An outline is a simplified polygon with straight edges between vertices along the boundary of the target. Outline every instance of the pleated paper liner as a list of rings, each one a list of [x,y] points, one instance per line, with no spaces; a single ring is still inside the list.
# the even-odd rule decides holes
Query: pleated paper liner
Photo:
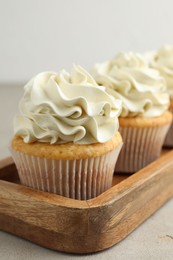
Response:
[[[164,146],[173,147],[173,121],[169,129],[164,142]],[[171,103],[170,109],[169,109],[172,114],[173,114],[173,100]]]
[[[127,172],[132,173],[137,171],[143,168],[150,163],[159,158],[163,143],[167,132],[169,128],[169,125],[161,125],[163,126],[151,127],[142,128],[128,127],[120,127],[119,132],[121,133],[124,144],[117,161],[115,172]]]
[[[104,192],[112,186],[113,175],[116,161],[120,151],[122,144],[120,145],[110,152],[101,156],[93,158],[74,160],[52,160],[44,158],[40,158],[22,153],[11,148],[11,152],[16,165],[21,183],[26,186],[31,187],[38,190],[53,193],[67,197],[80,200],[85,200],[93,198]]]

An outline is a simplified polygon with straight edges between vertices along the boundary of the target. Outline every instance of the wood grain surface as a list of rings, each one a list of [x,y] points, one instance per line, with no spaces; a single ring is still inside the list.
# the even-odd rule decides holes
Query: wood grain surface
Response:
[[[90,253],[100,251],[110,247],[123,239],[168,200],[173,196],[173,151],[166,152],[162,157],[138,172],[130,176],[126,175],[120,175],[114,176],[113,187],[97,197],[93,199],[85,201],[74,200],[57,195],[39,191],[20,185],[16,169],[11,158],[0,161],[0,229],[11,233],[31,241],[44,247],[65,252],[78,253]]]

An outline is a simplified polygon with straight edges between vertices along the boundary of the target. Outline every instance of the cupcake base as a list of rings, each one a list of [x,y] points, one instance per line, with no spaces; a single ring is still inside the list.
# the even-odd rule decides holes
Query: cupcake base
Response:
[[[172,122],[167,134],[164,142],[164,146],[167,147],[173,147],[173,122]],[[173,116],[173,101],[172,99],[169,110],[172,114]]]
[[[170,126],[171,120],[172,120],[172,116],[170,112],[166,112],[164,115],[157,118],[130,118],[124,119],[126,118],[120,118],[120,128],[119,130],[121,134],[123,139],[124,145],[121,151],[116,165],[115,172],[133,173],[141,169],[158,158],[160,155],[163,143],[166,135]]]
[[[112,186],[112,182],[115,165],[118,156],[122,145],[121,137],[118,132],[114,138],[117,142],[114,142],[115,147],[110,151],[100,154],[100,156],[76,159],[72,158],[68,159],[64,159],[61,150],[61,157],[63,158],[57,159],[44,158],[37,156],[33,155],[24,153],[20,148],[16,151],[16,145],[12,144],[11,151],[12,155],[18,170],[20,180],[23,185],[39,190],[48,192],[53,193],[74,199],[85,200],[90,199],[97,196],[102,193],[108,189]],[[78,152],[79,146],[76,146],[76,155]],[[101,146],[106,147],[105,144],[99,144],[101,149]],[[94,145],[96,150],[98,149],[97,145]],[[73,145],[73,149],[75,149],[75,145]],[[41,146],[45,146],[42,143]],[[85,146],[83,146],[83,147],[85,151]],[[88,145],[86,149],[89,149]],[[12,147],[15,146],[15,149]],[[74,157],[75,155],[75,151],[74,152]],[[68,148],[67,151],[68,154]]]

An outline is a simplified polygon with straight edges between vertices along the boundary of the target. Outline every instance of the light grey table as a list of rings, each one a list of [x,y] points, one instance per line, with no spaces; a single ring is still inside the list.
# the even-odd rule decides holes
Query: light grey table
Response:
[[[103,260],[101,259],[128,260],[156,260],[173,260],[173,199],[168,202],[124,240],[111,248],[105,251],[96,254],[84,255],[80,256],[76,255],[66,254],[49,250],[38,246],[32,243],[7,233],[0,231],[0,260],[41,260],[48,259],[46,260],[61,259],[90,259],[88,260],[96,259]],[[13,118],[17,111],[18,103],[19,99],[23,92],[23,87],[18,85],[0,85],[0,159],[10,155],[8,147],[13,132],[13,128],[12,124]]]

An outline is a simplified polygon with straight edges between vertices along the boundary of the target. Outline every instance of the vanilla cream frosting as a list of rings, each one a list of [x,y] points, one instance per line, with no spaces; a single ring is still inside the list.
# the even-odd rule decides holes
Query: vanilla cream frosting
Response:
[[[24,94],[19,105],[20,115],[16,116],[14,122],[14,126],[15,134],[23,137],[24,142],[29,143],[37,141],[42,142],[48,142],[52,144],[57,143],[72,142],[80,144],[90,144],[99,142],[102,143],[107,141],[113,137],[118,128],[118,117],[121,112],[122,104],[121,100],[116,100],[106,92],[104,87],[98,86],[94,79],[90,75],[89,73],[79,66],[73,66],[72,72],[70,74],[63,70],[58,73],[54,72],[44,72],[37,75],[26,84],[24,88]]]
[[[128,53],[120,53],[113,59],[104,63],[96,64],[91,72],[97,83],[106,87],[106,91],[113,96],[118,99],[122,100],[122,110],[121,117],[133,117],[137,116],[146,117],[154,117],[162,115],[168,108],[169,104],[169,97],[166,91],[166,83],[164,79],[157,70],[150,68],[148,64],[145,60],[142,55],[135,53],[130,52]]]
[[[149,62],[152,67],[158,70],[165,79],[167,84],[168,92],[171,98],[173,99],[173,46],[169,45],[165,45],[157,51],[153,52],[150,53],[150,55]]]

